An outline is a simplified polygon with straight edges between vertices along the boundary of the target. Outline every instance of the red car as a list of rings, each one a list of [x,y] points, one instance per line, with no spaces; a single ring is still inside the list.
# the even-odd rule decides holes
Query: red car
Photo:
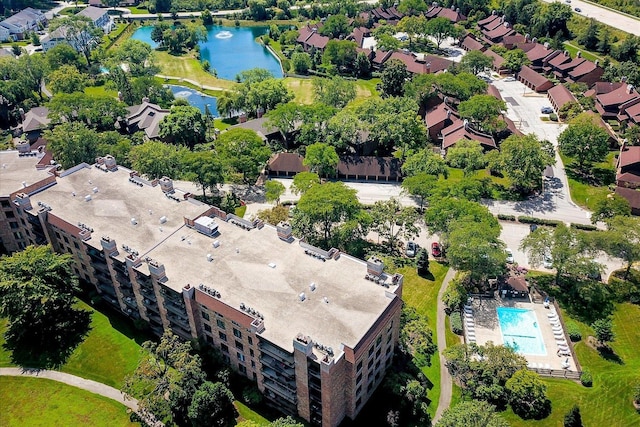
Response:
[[[431,251],[433,256],[435,257],[439,257],[442,255],[442,251],[441,247],[438,242],[433,242],[431,246]]]

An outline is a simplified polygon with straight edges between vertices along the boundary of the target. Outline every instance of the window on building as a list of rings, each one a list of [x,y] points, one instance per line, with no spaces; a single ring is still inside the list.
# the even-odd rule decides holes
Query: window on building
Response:
[[[208,343],[212,344],[214,342],[212,337],[208,335],[206,335],[205,338]]]
[[[356,393],[354,394],[358,395],[360,394],[362,390],[362,386],[358,386],[356,390]]]
[[[223,359],[224,363],[229,364],[230,364],[230,357],[228,355],[224,354],[223,355]]]
[[[15,216],[15,214],[11,211],[7,211],[5,212],[6,218],[14,218]]]
[[[238,338],[242,338],[242,332],[235,328],[233,328],[233,332],[234,336]]]
[[[227,345],[225,344],[221,344],[221,349],[223,353],[227,353],[227,354],[229,353],[229,349]]]
[[[254,371],[252,374],[253,380],[257,380],[257,375]]]
[[[219,331],[219,336],[221,340],[226,342],[227,340],[227,335],[224,333]]]
[[[362,403],[362,398],[358,398],[356,401],[356,407],[359,407]]]
[[[378,381],[380,377],[380,372],[379,372],[377,373],[376,373],[375,377],[375,381]]]
[[[238,365],[239,369],[239,373],[240,372],[246,375],[247,371],[246,367],[244,365],[240,364]]]
[[[252,336],[251,338],[249,335],[248,340],[249,345],[253,345],[253,341]]]
[[[241,351],[243,351],[243,344],[237,340],[235,340],[235,347]]]
[[[378,361],[375,366],[376,371],[380,366],[381,364],[381,361]]]
[[[250,356],[253,357],[255,356],[254,350],[252,349],[250,349],[249,352],[250,352]]]
[[[13,233],[15,238],[19,240],[23,238],[23,236],[21,232],[15,232]]]
[[[76,249],[80,249],[79,244],[76,242],[74,242],[74,246]]]
[[[391,353],[392,349],[392,345],[390,344],[387,348],[385,352],[385,355],[389,355]]]
[[[393,333],[389,333],[387,337],[387,342],[391,342],[393,337],[392,334]]]
[[[216,319],[216,323],[219,328],[221,329],[225,329],[225,325],[224,321],[220,320],[221,319]]]
[[[356,384],[360,383],[361,381],[363,376],[361,372],[357,377],[356,380]]]
[[[359,371],[362,369],[363,365],[363,361],[361,360],[358,364],[356,370]]]
[[[374,359],[371,359],[368,363],[368,369],[371,369],[372,365],[373,367]]]
[[[61,239],[61,237],[60,233],[56,231],[55,234],[58,239]]]
[[[68,245],[70,242],[67,236],[63,236],[63,239]]]
[[[382,336],[379,336],[376,341],[376,347],[380,346],[380,345],[382,341]]]
[[[373,346],[369,349],[368,354],[370,356],[372,355],[374,351],[374,347]]]
[[[10,228],[13,229],[17,229],[19,228],[19,224],[16,222],[10,222],[9,225],[10,223]]]
[[[237,352],[237,358],[239,361],[243,361],[243,362],[245,361],[245,357],[243,353]]]
[[[376,359],[380,357],[382,350],[380,347],[376,352]]]
[[[212,329],[210,325],[206,324],[204,324],[204,330],[208,332],[212,332]]]
[[[252,360],[251,363],[251,367],[254,368],[256,367],[255,361]]]
[[[202,315],[202,316],[205,320],[209,321],[210,319],[210,315],[207,313],[203,311],[202,312],[201,311]]]
[[[367,391],[370,392],[373,390],[374,383],[372,382],[370,382],[367,387]]]

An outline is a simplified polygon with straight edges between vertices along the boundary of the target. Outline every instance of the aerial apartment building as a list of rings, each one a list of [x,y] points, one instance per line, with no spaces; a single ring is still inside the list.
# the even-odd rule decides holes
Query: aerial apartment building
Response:
[[[105,301],[131,318],[145,320],[158,336],[168,329],[185,339],[200,338],[219,349],[229,366],[255,381],[269,403],[289,414],[296,415],[315,425],[336,427],[345,417],[354,419],[381,381],[391,362],[399,336],[403,275],[385,273],[383,264],[379,259],[360,260],[334,249],[326,251],[294,238],[288,223],[273,227],[258,221],[249,221],[198,201],[175,187],[170,178],[148,181],[135,172],[118,166],[112,156],[97,159],[94,165],[82,164],[62,172],[42,164],[36,169],[44,153],[0,152],[1,248],[10,253],[31,244],[50,244],[58,252],[73,255],[75,272],[85,284],[92,285]]]

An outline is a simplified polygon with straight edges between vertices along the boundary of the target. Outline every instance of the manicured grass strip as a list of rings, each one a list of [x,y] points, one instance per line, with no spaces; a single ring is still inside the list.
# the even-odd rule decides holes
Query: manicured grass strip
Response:
[[[407,305],[413,307],[421,314],[427,316],[430,325],[433,332],[433,341],[437,342],[436,330],[437,298],[440,287],[445,276],[449,268],[437,262],[431,261],[429,267],[433,276],[433,280],[428,280],[419,276],[415,268],[411,267],[402,268],[398,272],[404,275],[403,290],[403,299]],[[439,355],[436,353],[431,360],[431,366],[422,368],[422,371],[434,386],[428,391],[428,397],[432,403],[429,406],[429,413],[433,416],[437,408],[440,394],[440,366]]]
[[[244,421],[245,420],[252,421],[262,426],[262,425],[266,426],[270,424],[270,421],[239,401],[235,401],[234,404],[237,410],[239,415],[236,422]]]
[[[77,347],[68,360],[60,369],[61,371],[109,385],[116,388],[121,388],[125,376],[135,370],[140,356],[140,344],[149,338],[134,329],[129,321],[122,317],[115,315],[108,317],[104,314],[94,310],[83,302],[79,302],[78,307],[92,311],[92,318],[91,329],[85,340]],[[0,366],[15,366],[11,361],[11,355],[2,346],[7,323],[6,319],[0,319]]]
[[[124,426],[139,426],[140,424],[131,422],[126,407],[110,399],[61,383],[47,379],[15,377],[0,377],[0,400],[2,407],[0,418],[0,424],[6,427],[17,426],[103,426],[107,427]]]
[[[164,51],[156,51],[155,55],[157,63],[161,70],[159,74],[175,77],[186,78],[193,80],[205,86],[218,87],[225,89],[231,89],[236,83],[229,80],[218,79],[208,72],[204,71],[199,61],[189,55],[177,56],[172,55]]]
[[[95,86],[87,87],[84,89],[84,93],[88,95],[99,96],[110,96],[115,98],[118,94],[117,90],[107,89],[105,85],[101,86]]]

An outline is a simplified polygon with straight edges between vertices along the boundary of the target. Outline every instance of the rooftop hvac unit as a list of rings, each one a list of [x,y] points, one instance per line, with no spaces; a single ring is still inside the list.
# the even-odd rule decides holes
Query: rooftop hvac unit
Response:
[[[304,301],[306,298],[306,296],[304,292],[303,292],[299,294],[299,297],[300,301]]]
[[[131,222],[132,225],[137,225],[137,221],[136,218],[131,218],[130,222]]]
[[[91,195],[86,195],[85,197],[85,201],[89,202],[89,201],[93,200],[92,199]]]
[[[159,222],[160,220],[160,224],[162,224],[166,223],[168,219],[167,218],[166,216],[161,216]]]
[[[212,245],[214,248],[218,248],[220,246],[220,242],[217,240],[215,240],[212,244]]]
[[[93,193],[98,193],[99,189],[98,191],[98,187],[95,187],[92,189]]]
[[[315,291],[316,287],[316,285],[313,281],[309,286],[309,288],[312,292]]]
[[[213,258],[212,254],[207,254],[207,259],[210,263],[213,259]]]

